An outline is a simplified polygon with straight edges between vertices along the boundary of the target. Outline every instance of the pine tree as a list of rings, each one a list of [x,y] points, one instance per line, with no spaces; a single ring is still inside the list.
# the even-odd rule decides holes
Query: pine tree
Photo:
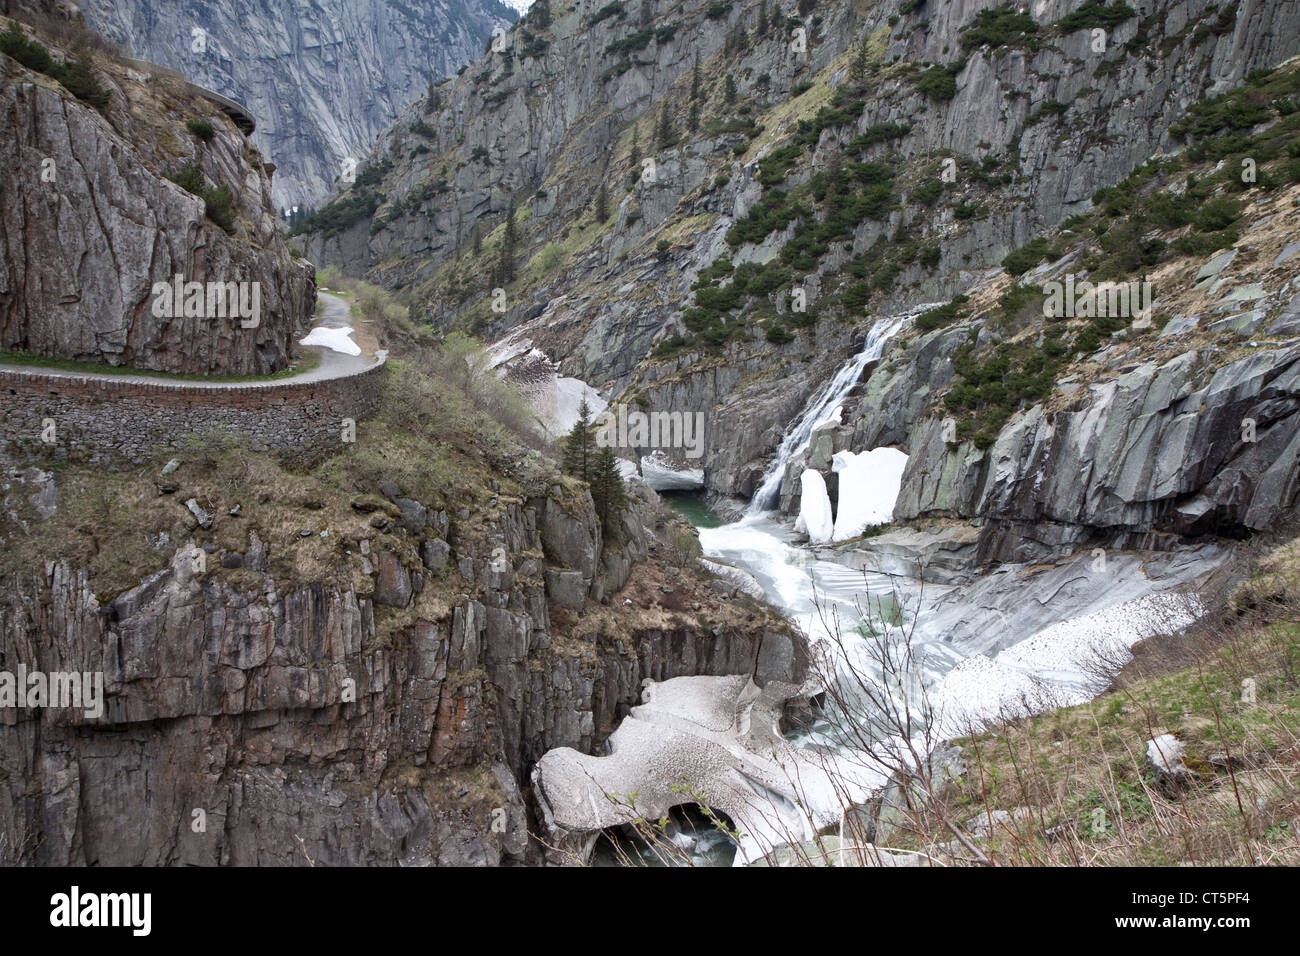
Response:
[[[481,254],[482,250],[482,242],[481,231],[477,223],[472,227],[471,244],[471,250],[473,255],[477,256]]]
[[[868,70],[869,62],[868,39],[865,35],[859,45],[857,53],[850,67],[850,80],[856,86],[861,86],[865,81]]]
[[[737,88],[734,79],[731,74],[727,74],[725,78],[724,89],[724,102],[728,105],[732,105],[736,102]]]
[[[688,116],[688,127],[690,132],[694,133],[698,130],[699,124],[699,106],[698,102],[692,102]]]
[[[589,483],[594,472],[593,466],[596,458],[596,429],[591,420],[589,406],[584,398],[580,404],[578,420],[564,440],[561,467],[565,472]]]
[[[692,102],[698,102],[701,94],[701,86],[698,56],[694,62],[692,70],[691,89],[690,97]]]
[[[756,35],[761,38],[767,35],[769,28],[768,9],[766,0],[761,1],[756,31]]]
[[[666,101],[661,107],[657,136],[659,149],[664,149],[672,141],[672,128]]]
[[[510,204],[500,251],[500,270],[498,286],[503,286],[515,278],[515,258],[517,243],[517,236],[515,220],[515,209],[513,199]]]
[[[627,505],[627,496],[617,459],[611,447],[603,447],[596,452],[592,464],[592,475],[589,483],[596,512],[600,520],[606,540],[614,538],[618,528],[616,521],[621,516]]]
[[[552,20],[552,14],[549,0],[535,0],[528,12],[528,25],[535,29],[541,30],[550,27]]]
[[[604,223],[609,219],[608,200],[606,186],[603,179],[599,187],[596,202],[596,218],[598,223]]]
[[[842,153],[835,153],[827,164],[826,177],[827,188],[826,195],[829,199],[840,195],[843,184],[843,157]]]

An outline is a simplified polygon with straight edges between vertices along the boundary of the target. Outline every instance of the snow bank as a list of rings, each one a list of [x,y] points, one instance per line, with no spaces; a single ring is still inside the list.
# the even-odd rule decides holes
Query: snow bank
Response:
[[[543,423],[551,437],[559,438],[569,433],[577,421],[579,408],[583,400],[587,401],[591,419],[596,419],[607,407],[607,403],[596,390],[580,379],[560,376],[556,365],[545,352],[534,347],[530,339],[516,333],[487,347],[489,359],[488,368],[516,387],[529,403],[533,411]]]
[[[883,447],[858,454],[843,450],[833,456],[833,470],[839,475],[838,512],[834,520],[833,541],[842,541],[857,537],[868,527],[886,523],[891,520],[908,456],[897,449]]]
[[[330,327],[320,326],[313,329],[298,343],[305,346],[321,346],[345,354],[355,356],[361,355],[361,348],[349,337],[354,330],[350,327]]]
[[[981,654],[962,661],[944,677],[932,698],[944,734],[956,736],[1001,716],[1023,716],[1055,708],[1081,704],[1095,697],[1106,685],[1102,670],[1128,662],[1131,646],[1157,633],[1173,633],[1189,625],[1206,611],[1197,597],[1179,593],[1153,593],[1053,624],[1002,651],[993,660]]]
[[[590,419],[594,421],[608,407],[606,401],[590,386],[580,379],[569,377],[555,377],[550,392],[552,414],[548,416],[539,411],[543,418],[548,418],[554,434],[567,435],[578,421],[580,406],[585,398],[588,405]]]
[[[674,490],[697,490],[704,487],[704,473],[702,469],[686,468],[659,452],[655,452],[640,459],[640,470],[642,479],[646,485],[657,491]]]
[[[814,469],[805,469],[801,476],[801,492],[799,522],[813,544],[824,544],[831,540],[834,528],[830,501],[823,476]]]

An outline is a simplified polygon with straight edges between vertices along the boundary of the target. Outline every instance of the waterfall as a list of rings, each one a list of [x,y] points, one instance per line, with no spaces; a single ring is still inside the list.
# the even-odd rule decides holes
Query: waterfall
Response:
[[[858,381],[867,364],[880,358],[886,344],[901,328],[906,321],[942,303],[927,303],[901,313],[877,320],[868,333],[864,349],[843,366],[803,412],[783,439],[747,510],[749,516],[775,509],[787,462],[805,451],[814,428],[832,417],[836,409]]]

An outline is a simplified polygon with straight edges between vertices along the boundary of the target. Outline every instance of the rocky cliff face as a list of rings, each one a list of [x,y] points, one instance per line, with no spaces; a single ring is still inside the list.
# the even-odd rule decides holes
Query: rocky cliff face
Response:
[[[1037,406],[1006,427],[986,456],[966,447],[955,453],[942,442],[942,422],[930,421],[916,431],[895,520],[912,520],[922,516],[978,517],[993,526],[984,555],[1005,560],[1032,560],[1053,549],[1069,549],[1101,533],[1113,547],[1141,546],[1153,540],[1151,534],[1225,534],[1233,537],[1271,528],[1296,501],[1298,457],[1294,417],[1300,410],[1296,381],[1300,352],[1295,346],[1268,350],[1218,369],[1204,365],[1207,356],[1191,350],[1161,364],[1145,363],[1109,381],[1094,386],[1067,409],[1051,413]]]
[[[312,253],[403,290],[434,325],[462,325],[544,349],[568,373],[646,408],[706,414],[705,485],[716,497],[749,497],[792,418],[858,347],[875,318],[999,281],[1004,257],[1078,215],[1150,158],[1175,156],[1197,141],[1175,127],[1195,107],[1296,54],[1300,23],[1293,5],[1043,3],[1025,15],[1006,5],[973,1],[947,4],[683,5],[679,8],[555,4],[549,20],[525,18],[501,53],[489,54],[447,86],[422,138],[410,132],[414,111],[380,138],[362,204],[354,190],[308,238]],[[1055,460],[1018,417],[959,453],[935,450],[947,391],[966,382],[953,365],[972,335],[981,349],[1029,334],[975,314],[937,333],[900,335],[849,398],[844,429],[824,435],[815,466],[828,471],[831,451],[897,445],[913,453],[896,520],[955,514],[996,523],[1062,522],[1057,546],[1116,524],[1139,537],[1157,528],[1179,533],[1265,526],[1290,505],[1289,481],[1268,479],[1265,505],[1249,479],[1212,481],[1240,450],[1220,449],[1205,466],[1199,441],[1152,436]],[[1044,430],[1066,404],[1082,416],[1106,361],[1139,376],[1138,365],[1196,369],[1174,393],[1178,404],[1207,386],[1245,333],[1207,318],[1215,344],[1169,337],[1156,355],[1145,350],[1058,372],[1068,383],[1041,412]],[[516,207],[517,279],[505,283],[506,310],[488,311],[509,206]],[[1163,284],[1159,322],[1206,307],[1180,276]],[[1151,410],[1123,400],[1124,386],[1111,427],[1131,437],[1143,431]],[[1058,268],[1087,277],[1110,252],[1110,239]],[[1294,260],[1267,284],[1270,321],[1287,298]],[[1070,485],[1086,477],[1073,503],[1042,504],[1043,480]],[[1286,213],[1286,196],[1251,207],[1234,228]],[[1137,487],[1157,447],[1168,488]],[[795,509],[802,457],[787,472],[781,504]],[[1146,273],[1113,260],[1110,278],[1145,278]],[[1193,249],[1194,241],[1166,229],[1161,245]],[[1164,257],[1166,274],[1206,261]],[[1194,174],[1224,180],[1223,165],[1209,161]],[[1291,124],[1285,105],[1257,125]],[[884,183],[888,199],[872,208],[867,191]],[[988,544],[987,555],[1017,555],[1015,546]],[[1185,506],[1199,517],[1173,520],[1169,513]],[[1174,419],[1194,405],[1168,405]],[[596,216],[603,188],[608,218]]]
[[[741,137],[732,134],[682,144],[682,149],[656,151],[653,112],[697,63],[715,85],[721,82],[708,63],[720,53],[730,34],[751,21],[756,10],[733,5],[720,16],[709,17],[709,3],[602,3],[549,4],[549,18],[534,10],[508,35],[504,50],[490,51],[439,90],[434,110],[414,104],[380,138],[367,163],[384,169],[378,212],[342,229],[331,227],[313,233],[307,248],[322,261],[361,271],[383,260],[393,264],[384,276],[390,284],[416,284],[478,231],[484,235],[497,226],[511,201],[527,212],[529,244],[563,238],[595,199],[600,181],[606,180],[620,221],[609,236],[583,236],[584,243],[599,239],[599,248],[585,247],[584,272],[610,263],[667,220],[681,198],[713,175],[717,159]],[[755,50],[744,72],[767,71],[764,88],[789,91],[792,74],[814,72],[843,51],[857,18],[847,4],[828,4],[806,58],[792,54],[776,26],[763,51]],[[632,122],[643,117],[650,121],[639,131],[641,155],[658,160],[653,183],[623,198]],[[731,210],[726,196],[708,203],[712,212]],[[758,84],[740,75],[741,88],[747,93]],[[532,304],[540,307],[546,300],[540,288]],[[503,325],[517,321],[522,313],[513,310]],[[427,132],[412,131],[417,122],[429,127]]]
[[[380,0],[240,0],[218,4],[195,2],[143,4],[114,0],[92,0],[81,5],[88,23],[134,56],[177,69],[193,81],[244,103],[258,119],[255,141],[278,167],[272,194],[277,208],[316,205],[341,182],[345,161],[364,157],[379,134],[406,105],[423,98],[429,84],[438,82],[481,53],[495,26],[508,27],[516,18],[514,11],[495,0],[413,0],[397,3]]]
[[[1,54],[5,72],[0,92],[0,187],[7,199],[0,211],[0,348],[48,356],[173,372],[257,375],[273,372],[288,364],[294,333],[309,322],[315,297],[312,267],[291,256],[276,227],[272,210],[270,168],[228,117],[173,77],[137,72],[106,52],[93,52],[88,62],[102,102],[99,107],[74,95],[57,80]],[[178,274],[184,283],[235,283],[242,293],[237,310],[223,294],[220,311],[204,296],[198,309],[154,295],[155,284],[173,285]],[[56,59],[75,59],[66,49],[50,46]],[[203,137],[186,127],[198,123]]]
[[[916,244],[933,243],[936,261],[903,263],[889,282],[895,296],[867,304],[880,313],[897,313],[905,305],[946,298],[968,288],[1012,250],[1071,215],[1091,208],[1094,193],[1119,181],[1148,157],[1181,148],[1168,129],[1190,103],[1238,84],[1251,69],[1275,65],[1296,51],[1288,40],[1293,12],[1275,6],[1240,4],[1231,29],[1197,32],[1198,13],[1182,5],[1162,22],[1132,18],[1110,31],[1106,54],[1090,53],[1086,31],[1065,36],[1056,50],[1046,46],[1037,52],[975,47],[956,76],[956,94],[939,109],[914,93],[908,81],[884,86],[848,135],[893,123],[909,123],[912,130],[900,140],[898,159],[909,167],[932,163],[930,174],[941,173],[935,158],[981,157],[1005,180],[989,191],[962,189],[964,203],[947,209],[913,198],[926,179],[918,179],[885,223],[860,226],[844,255],[830,254],[804,282],[811,300],[836,308],[830,293],[841,280],[848,255],[900,234]],[[889,375],[867,376],[854,437],[838,446],[859,449],[906,442],[917,416],[954,377],[948,357],[963,340],[957,332],[908,341],[909,352],[893,351],[896,366]],[[719,494],[747,496],[790,418],[788,393],[773,389],[771,377],[755,377],[722,401],[712,416],[714,422],[747,421],[745,429],[714,428],[708,486]],[[910,31],[906,56],[940,61],[937,38],[957,49],[960,31],[985,4],[953,4],[934,11],[925,30]],[[828,162],[846,134],[834,139],[824,133],[817,151]],[[1065,106],[1064,122],[1044,122],[1044,109]],[[852,352],[831,338],[835,368]],[[814,362],[825,362],[823,329],[818,326]],[[1034,15],[1043,23],[1069,11],[1064,7]],[[786,484],[786,507],[797,502],[797,483]],[[810,384],[825,380],[827,364],[809,378]],[[957,173],[957,184],[971,182],[966,173]],[[779,359],[787,363],[794,344]]]
[[[527,776],[540,755],[560,745],[597,753],[639,695],[644,681],[707,673],[798,685],[808,670],[802,639],[779,616],[695,564],[690,530],[643,488],[609,527],[599,520],[589,492],[503,426],[494,395],[406,335],[393,335],[404,359],[391,362],[377,409],[321,461],[289,468],[239,434],[207,435],[141,467],[110,471],[82,466],[5,471],[0,485],[0,861],[7,864],[499,864],[539,860]],[[75,276],[94,272],[125,299],[148,290],[155,269],[255,266],[294,303],[252,330],[288,347],[290,330],[311,312],[308,264],[290,261],[269,213],[267,167],[227,119],[172,76],[135,73],[100,51],[94,69],[108,93],[98,108],[75,101],[54,77],[6,62],[4,115],[15,127],[5,194],[31,204],[4,207],[9,345],[173,369],[187,362],[239,363],[261,354],[187,321],[148,325],[140,304],[83,343],[84,326],[57,309],[55,276],[38,252]],[[48,196],[27,178],[47,153],[54,161]],[[192,163],[196,196],[161,174]],[[84,674],[80,700],[56,696]],[[230,217],[212,190],[231,186]],[[30,674],[50,681],[33,697]]]
[[[176,547],[155,573],[117,595],[96,594],[99,578],[63,559],[6,582],[0,606],[0,669],[103,673],[104,710],[4,708],[0,741],[0,834],[7,864],[497,864],[534,859],[534,817],[520,784],[541,754],[559,745],[594,753],[639,696],[642,681],[698,673],[751,675],[759,682],[801,680],[807,670],[800,646],[784,624],[719,580],[710,584],[662,562],[654,506],[642,500],[627,514],[617,547],[605,543],[588,494],[559,480],[524,499],[451,515],[389,489],[354,499],[352,525],[325,560],[345,577],[320,569],[316,583],[295,583],[284,568],[299,545],[276,539],[259,519],[235,547],[212,547],[200,571],[192,544]],[[33,471],[4,485],[6,517],[35,535],[73,490]]]

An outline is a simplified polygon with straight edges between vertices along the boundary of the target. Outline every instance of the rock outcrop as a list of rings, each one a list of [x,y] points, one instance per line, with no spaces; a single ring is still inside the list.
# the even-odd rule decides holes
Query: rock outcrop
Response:
[[[193,81],[244,103],[259,120],[255,141],[278,167],[273,193],[276,208],[317,206],[342,180],[347,160],[361,161],[378,135],[404,107],[424,98],[429,84],[436,84],[481,53],[494,28],[507,28],[516,18],[514,11],[495,0],[407,0],[398,4],[374,0],[236,0],[219,4],[191,1],[144,5],[120,0],[96,0],[82,7],[91,26],[137,57],[177,69]]]
[[[0,55],[6,72],[0,92],[0,187],[6,199],[0,210],[0,348],[53,357],[179,373],[258,375],[277,371],[289,363],[295,333],[309,323],[316,293],[311,265],[292,257],[277,229],[271,206],[271,170],[226,115],[168,77],[150,77],[99,51],[90,60],[108,103],[99,109],[75,97],[57,81]],[[174,290],[177,278],[205,284],[196,305],[155,294],[158,283]],[[187,130],[187,122],[207,124],[203,137]]]
[[[534,762],[555,746],[595,752],[635,702],[644,681],[704,673],[798,682],[806,672],[800,646],[782,623],[747,601],[732,614],[702,586],[696,603],[718,621],[708,630],[692,617],[646,610],[644,594],[660,592],[628,580],[647,571],[644,504],[628,515],[625,542],[615,549],[602,541],[590,497],[557,487],[502,509],[488,526],[424,506],[398,494],[360,496],[353,507],[396,533],[341,541],[339,557],[361,568],[360,586],[338,579],[296,584],[279,568],[290,545],[264,541],[254,530],[241,550],[217,549],[200,561],[192,544],[174,548],[167,564],[124,593],[97,596],[93,579],[63,559],[6,586],[0,596],[0,669],[103,674],[102,714],[74,708],[0,709],[0,842],[6,863],[131,865],[214,864],[499,864],[536,860],[536,821],[521,789]],[[551,569],[577,575],[575,600],[592,621],[604,599],[619,605],[620,618],[584,631],[573,626],[573,613],[548,594]],[[6,510],[55,496],[36,475],[6,488]]]
[[[952,448],[943,441],[941,421],[926,420],[914,431],[895,518],[906,521],[926,515],[979,517],[988,529],[982,556],[1002,560],[1031,560],[1051,548],[1068,549],[1101,534],[1107,547],[1140,546],[1154,535],[1244,534],[1269,528],[1296,503],[1300,476],[1300,344],[1262,350],[1216,369],[1200,351],[1187,351],[1161,364],[1145,363],[1110,381],[1091,386],[1067,408],[1052,413],[1037,405],[1012,419],[985,456],[966,443]]]

